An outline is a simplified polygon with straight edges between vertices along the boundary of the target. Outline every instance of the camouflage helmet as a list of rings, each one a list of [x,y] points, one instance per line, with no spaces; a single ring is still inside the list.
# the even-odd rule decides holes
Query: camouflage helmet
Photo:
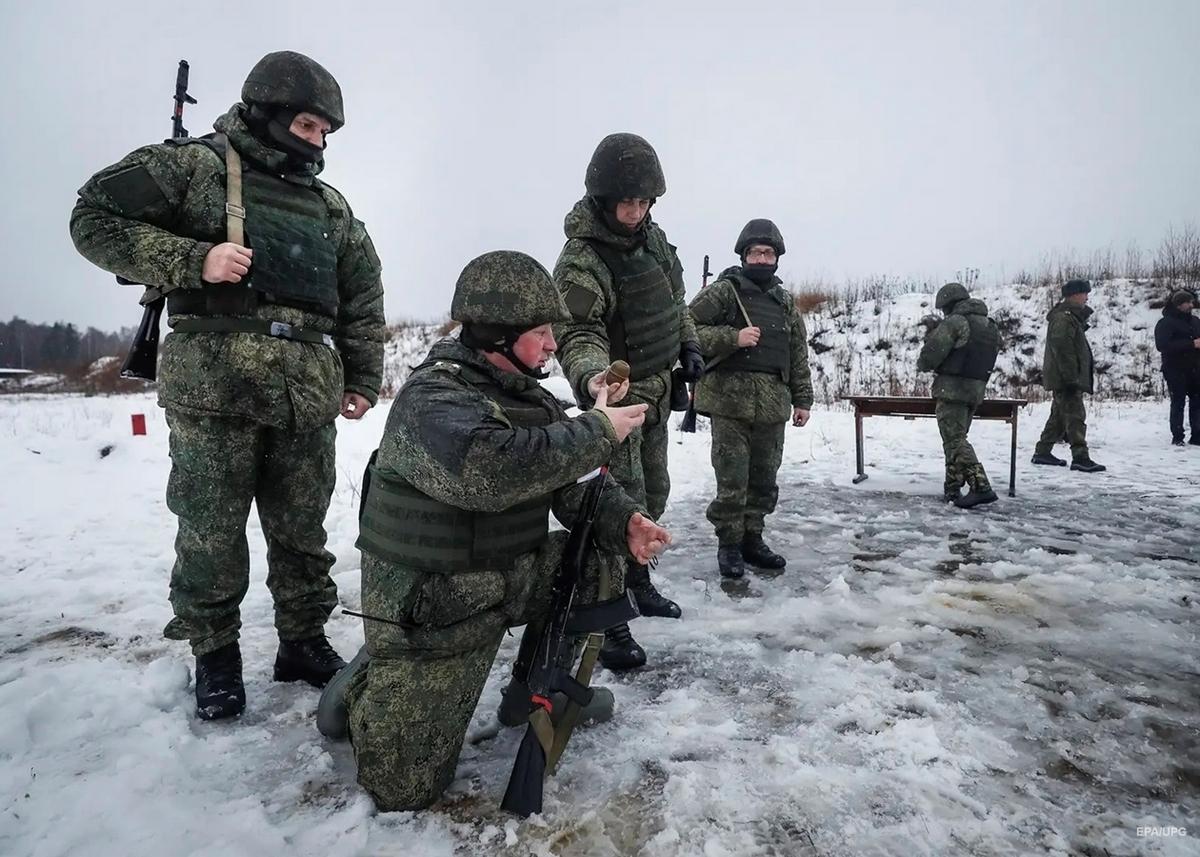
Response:
[[[779,257],[786,252],[783,238],[777,226],[769,219],[756,218],[749,221],[742,230],[735,244],[735,252],[740,258],[750,246],[758,244],[771,246]]]
[[[569,321],[571,317],[561,295],[546,269],[532,257],[518,251],[492,251],[479,256],[467,264],[457,280],[451,308],[451,319],[464,323],[509,327],[523,331],[551,322]]]
[[[951,282],[946,284],[940,288],[935,297],[935,307],[941,311],[962,300],[968,299],[970,296],[966,289],[962,284],[955,282]]]
[[[588,165],[585,180],[585,189],[589,196],[611,200],[634,199],[653,199],[663,196],[666,191],[665,179],[656,151],[643,137],[630,133],[616,133],[607,136],[598,144]]]
[[[283,108],[314,113],[328,119],[334,132],[344,125],[343,99],[340,87],[336,80],[323,66],[305,55],[290,50],[268,53],[251,68],[242,89],[241,98],[246,104]]]

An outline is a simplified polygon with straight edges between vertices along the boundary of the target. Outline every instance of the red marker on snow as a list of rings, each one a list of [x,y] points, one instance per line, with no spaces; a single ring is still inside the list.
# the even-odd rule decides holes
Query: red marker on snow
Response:
[[[132,431],[133,435],[147,435],[145,415],[139,413],[131,415]]]

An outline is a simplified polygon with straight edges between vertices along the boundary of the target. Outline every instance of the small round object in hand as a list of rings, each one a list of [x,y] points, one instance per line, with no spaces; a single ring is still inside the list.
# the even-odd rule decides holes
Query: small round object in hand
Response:
[[[606,372],[605,383],[609,385],[620,384],[628,380],[630,373],[630,366],[626,361],[620,360],[616,360],[611,363]]]

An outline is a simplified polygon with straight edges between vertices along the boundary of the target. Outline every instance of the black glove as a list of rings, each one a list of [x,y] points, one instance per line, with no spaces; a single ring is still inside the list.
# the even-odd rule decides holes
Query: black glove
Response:
[[[681,348],[679,356],[681,375],[686,382],[693,383],[699,380],[704,370],[704,358],[697,342],[685,342]]]

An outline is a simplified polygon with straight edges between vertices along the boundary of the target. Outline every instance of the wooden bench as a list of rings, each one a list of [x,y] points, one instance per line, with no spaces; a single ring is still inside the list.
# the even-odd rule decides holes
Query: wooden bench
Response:
[[[901,417],[908,420],[935,416],[936,400],[930,397],[856,396],[843,396],[843,400],[853,403],[855,418],[857,475],[852,479],[856,485],[869,478],[865,472],[863,422],[865,417],[880,416]],[[1027,404],[1027,400],[1013,399],[985,399],[974,412],[974,420],[1000,420],[1011,424],[1011,457],[1008,496],[1015,497],[1018,415],[1019,408]]]

